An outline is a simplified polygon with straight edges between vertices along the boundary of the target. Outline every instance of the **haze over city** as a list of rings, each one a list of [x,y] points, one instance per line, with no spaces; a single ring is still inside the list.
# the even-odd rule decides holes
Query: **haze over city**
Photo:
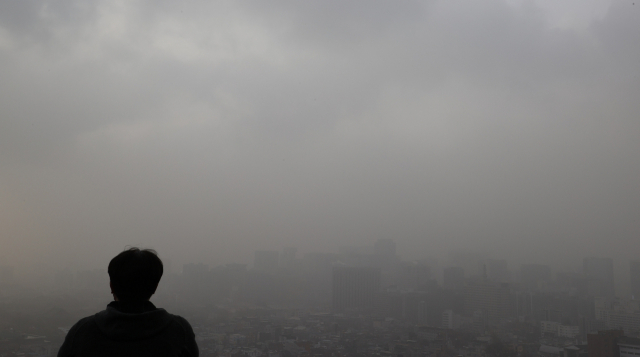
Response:
[[[640,6],[630,1],[376,1],[269,2],[55,1],[1,1],[0,7],[0,262],[15,267],[16,276],[33,269],[104,269],[110,258],[129,245],[155,248],[178,272],[183,264],[201,262],[212,266],[236,262],[252,264],[255,250],[278,250],[295,245],[299,252],[337,252],[340,246],[372,246],[377,239],[393,239],[404,259],[427,259],[442,268],[450,263],[450,252],[469,251],[508,262],[513,270],[523,263],[544,263],[560,270],[580,270],[584,256],[613,257],[618,283],[628,281],[628,261],[638,257],[640,198],[640,119]]]
[[[220,357],[634,357],[640,354],[640,7],[634,0],[378,0],[322,1],[0,0],[0,356],[58,357],[136,353]]]

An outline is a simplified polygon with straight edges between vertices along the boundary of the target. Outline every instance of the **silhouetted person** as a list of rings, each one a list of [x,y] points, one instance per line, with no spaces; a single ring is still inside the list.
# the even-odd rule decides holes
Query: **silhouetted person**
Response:
[[[112,293],[115,301],[111,302],[104,311],[82,319],[70,329],[58,353],[58,357],[110,356],[198,356],[199,352],[191,326],[184,318],[170,314],[163,309],[156,308],[149,300],[155,292],[163,272],[163,266],[155,251],[146,249],[130,248],[117,255],[109,264],[108,271]]]

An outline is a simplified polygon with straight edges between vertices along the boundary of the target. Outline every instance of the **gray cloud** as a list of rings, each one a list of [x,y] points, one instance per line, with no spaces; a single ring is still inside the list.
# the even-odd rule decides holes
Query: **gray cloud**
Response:
[[[640,6],[614,1],[602,17],[589,18],[585,27],[555,26],[573,22],[571,9],[552,10],[529,3],[495,2],[313,2],[304,4],[288,2],[88,2],[5,2],[0,10],[0,181],[3,239],[25,261],[74,259],[83,264],[99,263],[127,244],[153,245],[179,262],[197,260],[213,263],[249,259],[254,249],[296,244],[303,250],[334,250],[339,244],[365,244],[379,237],[395,237],[404,256],[444,255],[448,249],[472,248],[523,261],[578,261],[583,255],[604,254],[626,259],[637,245],[640,190],[637,186],[640,123],[637,119],[640,78],[638,47]]]

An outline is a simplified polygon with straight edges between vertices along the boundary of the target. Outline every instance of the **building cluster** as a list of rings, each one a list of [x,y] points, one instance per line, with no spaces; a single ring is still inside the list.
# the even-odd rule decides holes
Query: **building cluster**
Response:
[[[341,247],[338,253],[307,253],[300,256],[295,248],[289,247],[279,251],[255,251],[253,265],[235,263],[212,267],[201,263],[184,265],[180,274],[168,269],[153,300],[158,305],[185,316],[194,324],[202,356],[534,356],[640,356],[640,349],[636,352],[640,326],[640,262],[630,263],[630,296],[620,296],[615,292],[613,259],[587,256],[578,272],[553,272],[550,266],[539,264],[523,264],[511,271],[506,260],[469,255],[435,271],[428,260],[404,261],[397,256],[395,241],[381,238],[371,247]],[[52,356],[72,321],[101,309],[108,303],[108,278],[104,270],[87,270],[74,273],[64,270],[53,274],[44,296],[73,296],[75,303],[55,312],[66,316],[66,320],[48,320],[46,330],[38,329],[38,322],[18,326],[15,321],[0,314],[0,356],[23,353],[34,356]],[[0,268],[0,304],[8,305],[20,292],[9,266]]]
[[[347,316],[343,314],[322,313],[303,310],[281,310],[265,309],[246,311],[245,316],[235,316],[221,323],[215,319],[199,322],[195,327],[197,341],[201,349],[201,356],[226,356],[230,357],[259,356],[279,357],[300,356],[469,356],[486,356],[485,350],[492,347],[503,353],[527,353],[531,355],[537,353],[537,345],[523,342],[515,333],[479,337],[467,332],[401,322],[397,320],[362,316]]]

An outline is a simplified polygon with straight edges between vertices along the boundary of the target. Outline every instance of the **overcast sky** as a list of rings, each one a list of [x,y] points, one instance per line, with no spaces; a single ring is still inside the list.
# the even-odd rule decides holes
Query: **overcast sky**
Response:
[[[251,262],[254,250],[297,246],[300,251],[337,251],[338,246],[369,244],[379,238],[394,238],[403,258],[433,257],[444,263],[451,249],[479,250],[515,262],[541,262],[577,266],[585,255],[610,256],[624,263],[640,254],[640,2],[623,0],[343,1],[6,1],[0,4],[0,259],[16,266],[27,262],[102,267],[127,244],[154,248],[177,264],[200,261],[213,265],[236,261]]]

